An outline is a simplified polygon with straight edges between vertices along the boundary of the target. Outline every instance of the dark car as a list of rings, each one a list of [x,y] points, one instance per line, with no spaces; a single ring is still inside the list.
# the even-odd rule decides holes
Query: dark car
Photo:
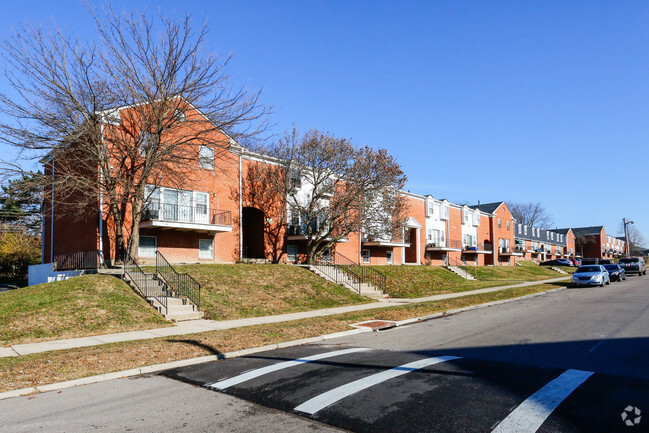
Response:
[[[600,260],[597,258],[583,258],[581,261],[581,265],[595,265],[600,263]]]
[[[566,259],[553,259],[555,260],[544,261],[546,262],[541,262],[540,265],[545,266],[574,266],[570,260]]]
[[[18,286],[6,284],[0,284],[0,293],[18,289]]]
[[[607,259],[599,259],[599,260],[598,264],[605,265],[610,264],[614,264],[613,260]]]
[[[626,273],[624,269],[620,266],[617,264],[606,264],[604,265],[603,265],[609,273],[610,279],[612,281],[619,281],[626,280]]]
[[[639,257],[629,257],[627,258],[621,258],[619,261],[619,265],[624,269],[626,274],[634,273],[638,273],[640,275],[646,275],[646,265],[644,259]]]

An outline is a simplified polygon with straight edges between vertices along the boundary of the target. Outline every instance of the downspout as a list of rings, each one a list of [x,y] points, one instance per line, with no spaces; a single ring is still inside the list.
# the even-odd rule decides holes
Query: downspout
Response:
[[[102,266],[104,261],[103,250],[103,184],[104,178],[103,171],[103,167],[104,166],[100,165],[100,174],[99,197],[99,263],[100,267]],[[105,124],[101,123],[101,141],[102,149],[103,151],[104,139],[104,125]]]
[[[239,211],[239,261],[243,260],[243,250],[242,227],[242,150],[239,153]]]
[[[43,194],[41,201],[41,264],[44,264],[45,244],[45,212],[44,214],[45,206],[45,197]]]

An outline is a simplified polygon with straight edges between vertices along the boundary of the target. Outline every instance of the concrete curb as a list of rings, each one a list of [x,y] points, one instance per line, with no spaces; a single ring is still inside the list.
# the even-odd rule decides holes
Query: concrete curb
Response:
[[[159,364],[140,367],[137,368],[102,374],[61,382],[39,386],[7,391],[0,393],[0,400],[28,395],[43,392],[54,391],[111,380],[136,376],[144,374],[149,374],[171,369],[177,368],[225,359],[234,358],[275,349],[297,346],[314,342],[363,333],[372,331],[368,328],[366,329],[357,329],[329,334],[303,339],[284,342],[215,355],[211,355]]]
[[[145,374],[149,374],[171,369],[224,359],[234,358],[270,350],[297,346],[310,343],[374,331],[370,328],[345,331],[297,340],[284,342],[220,354],[175,361],[97,375],[61,382],[39,386],[7,391],[0,393],[0,400],[38,393],[63,389]],[[558,288],[522,296],[481,304],[474,305],[395,322],[397,327],[478,309],[534,297],[559,291],[566,290],[565,286]]]

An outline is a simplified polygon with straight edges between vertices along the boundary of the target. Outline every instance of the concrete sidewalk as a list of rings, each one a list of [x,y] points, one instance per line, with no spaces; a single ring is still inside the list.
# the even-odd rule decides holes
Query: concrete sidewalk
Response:
[[[426,297],[412,299],[404,298],[388,298],[375,303],[348,306],[262,317],[258,317],[224,321],[206,320],[197,320],[179,323],[171,327],[93,336],[36,343],[20,344],[0,348],[0,357],[6,357],[19,356],[37,353],[121,342],[191,334],[203,332],[282,322],[317,317],[322,317],[344,313],[384,308],[401,305],[449,299],[498,291],[516,287],[523,287],[566,280],[570,276],[488,288],[455,293],[435,295]]]

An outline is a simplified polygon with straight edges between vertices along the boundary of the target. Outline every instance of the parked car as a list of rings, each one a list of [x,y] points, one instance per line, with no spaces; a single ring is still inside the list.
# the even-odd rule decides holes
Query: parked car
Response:
[[[619,265],[625,270],[626,274],[634,273],[638,273],[640,275],[646,275],[646,265],[644,259],[639,257],[631,257],[629,258],[621,258],[619,261]]]
[[[18,286],[7,284],[0,284],[0,293],[12,290],[14,290],[18,289]]]
[[[576,267],[581,266],[581,261],[580,259],[572,258],[567,259],[569,260],[574,264],[572,265]]]
[[[605,265],[610,264],[614,264],[614,261],[609,259],[599,259],[598,264]]]
[[[581,261],[581,265],[592,265],[599,264],[599,259],[597,258],[583,258]]]
[[[573,266],[572,262],[571,262],[567,259],[553,259],[555,260],[544,261],[546,262],[541,262],[540,265],[545,266]]]
[[[608,272],[604,266],[600,265],[581,265],[575,272],[572,277],[570,286],[603,286],[606,284],[610,284],[610,277]]]
[[[619,281],[626,280],[626,273],[625,271],[620,265],[616,264],[606,264],[604,265],[603,265],[609,273],[610,279],[612,281]]]

